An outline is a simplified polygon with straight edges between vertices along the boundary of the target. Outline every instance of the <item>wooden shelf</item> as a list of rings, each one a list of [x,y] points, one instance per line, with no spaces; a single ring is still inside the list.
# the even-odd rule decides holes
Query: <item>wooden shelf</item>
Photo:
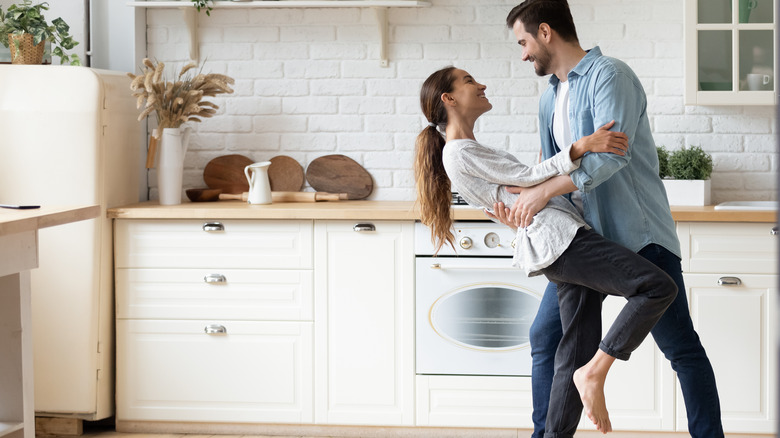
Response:
[[[330,8],[331,7],[428,7],[432,4],[428,1],[402,0],[270,0],[258,1],[217,1],[211,3],[211,7],[216,9],[221,8],[293,8],[316,7]],[[180,1],[134,1],[128,2],[128,6],[150,8],[171,8],[192,7],[192,3],[187,0]]]
[[[22,422],[14,423],[16,422],[0,422],[0,437],[8,435],[24,428],[24,423]]]
[[[357,7],[361,8],[370,7],[375,11],[380,38],[380,65],[387,68],[389,64],[387,54],[387,42],[388,36],[387,7],[430,7],[431,3],[427,1],[405,0],[295,0],[229,1],[213,1],[209,4],[215,9],[246,8],[314,8]],[[179,1],[131,1],[127,3],[128,6],[145,8],[177,8],[182,10],[183,19],[187,26],[190,37],[190,57],[195,63],[199,62],[199,50],[197,33],[199,16],[198,12],[189,0]]]

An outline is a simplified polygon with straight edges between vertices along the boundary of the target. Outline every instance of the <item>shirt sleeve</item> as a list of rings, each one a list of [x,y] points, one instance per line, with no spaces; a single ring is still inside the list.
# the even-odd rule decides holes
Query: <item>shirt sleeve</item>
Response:
[[[586,111],[581,117],[592,117],[592,122],[582,124],[590,128],[590,132],[583,132],[583,136],[590,135],[600,127],[612,120],[616,122],[611,130],[623,132],[628,136],[629,146],[625,156],[609,153],[588,153],[583,157],[579,168],[571,173],[572,182],[583,192],[589,192],[611,177],[627,165],[631,158],[632,149],[640,119],[646,109],[646,98],[640,84],[636,83],[628,74],[619,71],[601,72],[605,79],[599,81],[592,111]]]
[[[526,187],[537,185],[555,176],[568,174],[579,167],[580,159],[572,161],[570,157],[570,146],[554,156],[533,166],[528,166],[519,161],[514,155],[507,153],[503,154],[478,145],[471,145],[465,147],[461,157],[463,169],[471,176],[499,185]]]

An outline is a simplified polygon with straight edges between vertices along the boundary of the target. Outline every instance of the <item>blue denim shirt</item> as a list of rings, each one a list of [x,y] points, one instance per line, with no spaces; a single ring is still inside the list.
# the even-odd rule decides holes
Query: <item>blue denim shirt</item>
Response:
[[[572,180],[582,193],[585,221],[602,235],[636,252],[649,244],[658,244],[680,257],[680,247],[665,190],[659,175],[657,152],[646,111],[647,101],[642,85],[632,70],[622,61],[602,55],[600,47],[593,47],[568,75],[570,91],[569,118],[573,141],[593,133],[600,127],[614,119],[617,124],[610,130],[625,132],[629,139],[629,148],[625,156],[608,153],[588,153],[582,159],[580,168],[571,173]],[[553,137],[553,116],[558,78],[553,74],[549,80],[550,86],[541,96],[539,112],[542,149],[545,160],[559,152]]]

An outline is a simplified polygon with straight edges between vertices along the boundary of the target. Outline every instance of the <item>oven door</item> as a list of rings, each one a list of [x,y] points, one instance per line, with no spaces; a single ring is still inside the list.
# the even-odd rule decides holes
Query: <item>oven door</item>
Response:
[[[489,375],[530,376],[531,370],[529,331],[547,282],[544,276],[527,277],[520,269],[512,267],[510,258],[416,257],[416,374],[459,375]]]

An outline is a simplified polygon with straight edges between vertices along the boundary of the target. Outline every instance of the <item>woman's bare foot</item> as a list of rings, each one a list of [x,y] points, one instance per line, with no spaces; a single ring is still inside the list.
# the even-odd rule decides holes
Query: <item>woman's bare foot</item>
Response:
[[[604,434],[612,431],[611,424],[606,406],[604,391],[604,385],[606,374],[597,373],[592,372],[592,361],[574,372],[573,379],[574,383],[580,395],[583,405],[585,414],[591,420],[598,430]]]

